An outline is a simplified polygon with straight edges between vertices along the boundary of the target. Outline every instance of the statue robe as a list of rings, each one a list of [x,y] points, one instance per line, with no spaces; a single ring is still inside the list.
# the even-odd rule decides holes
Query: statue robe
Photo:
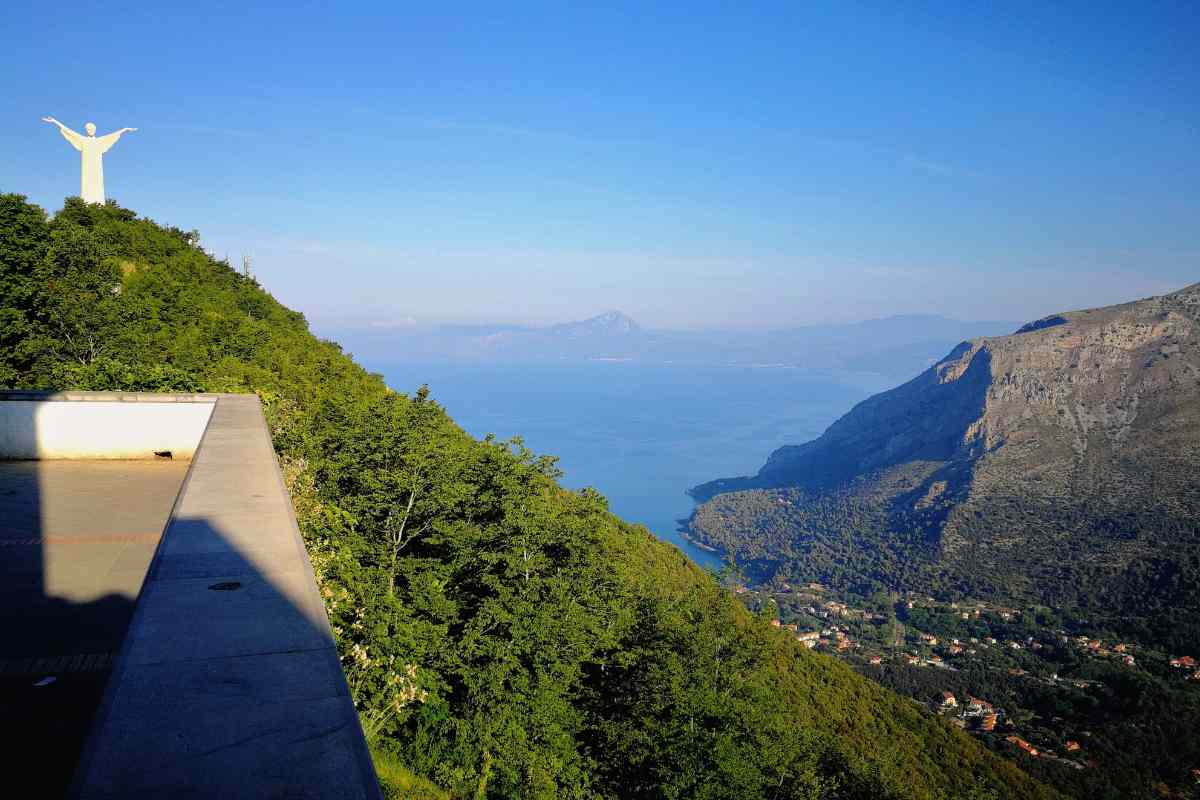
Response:
[[[85,202],[103,204],[105,200],[103,177],[102,155],[110,149],[122,135],[119,131],[100,137],[82,135],[62,125],[59,129],[64,138],[74,147],[81,152],[81,187],[80,196]]]

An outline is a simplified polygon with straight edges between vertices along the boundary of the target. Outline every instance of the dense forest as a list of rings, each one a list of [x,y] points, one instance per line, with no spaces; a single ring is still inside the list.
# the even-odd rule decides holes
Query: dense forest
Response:
[[[396,797],[669,798],[1046,798],[1058,796],[948,724],[753,616],[677,550],[611,515],[598,493],[562,489],[552,458],[532,453],[518,441],[475,440],[460,430],[422,386],[400,394],[355,364],[337,345],[312,336],[302,315],[281,306],[252,279],[204,253],[195,234],[156,224],[114,204],[89,206],[73,198],[52,218],[19,195],[0,195],[0,385],[26,388],[256,392],[263,401],[280,461],[335,632],[351,688],[386,791]]]

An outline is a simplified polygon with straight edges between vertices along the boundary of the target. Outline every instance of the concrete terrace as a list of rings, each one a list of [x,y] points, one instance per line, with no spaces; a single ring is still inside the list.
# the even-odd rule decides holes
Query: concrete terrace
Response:
[[[132,610],[189,465],[184,461],[91,461],[47,460],[43,461],[0,461],[0,575],[0,620],[5,634],[0,641],[0,675],[46,667],[82,656],[100,656],[106,662],[119,647],[132,615]]]
[[[74,775],[69,795],[82,798],[149,797],[379,797],[379,789],[256,396],[33,395],[0,393],[0,456],[23,447],[68,460],[17,461],[0,465],[0,510],[24,508],[25,521],[4,534],[9,541],[41,542],[41,554],[25,554],[29,572],[41,557],[43,583],[30,580],[29,604],[52,597],[56,612],[42,642],[30,633],[25,655],[50,654],[120,644]],[[212,410],[190,463],[176,460],[95,462],[70,460],[71,453],[96,454],[86,431],[103,428],[110,444],[113,425],[72,422],[78,415],[138,420],[133,407],[149,408],[164,430],[195,425],[195,412],[204,402]],[[127,629],[107,628],[107,640],[91,641],[84,615],[97,598],[131,596],[124,609]],[[135,448],[186,453],[189,443],[143,435]],[[43,425],[32,440],[12,433],[24,420],[54,419],[53,432]],[[74,425],[81,431],[75,441],[62,432]]]
[[[7,759],[38,772],[40,796],[55,797],[63,794],[110,673],[110,665],[128,627],[136,600],[187,469],[187,461],[0,461],[0,627],[5,633],[0,639],[0,744]]]

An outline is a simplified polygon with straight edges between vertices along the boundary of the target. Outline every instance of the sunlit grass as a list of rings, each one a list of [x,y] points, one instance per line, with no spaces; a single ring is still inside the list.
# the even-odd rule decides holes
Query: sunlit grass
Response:
[[[450,800],[450,794],[427,780],[414,774],[393,755],[377,747],[371,747],[372,758],[384,797],[388,800]]]

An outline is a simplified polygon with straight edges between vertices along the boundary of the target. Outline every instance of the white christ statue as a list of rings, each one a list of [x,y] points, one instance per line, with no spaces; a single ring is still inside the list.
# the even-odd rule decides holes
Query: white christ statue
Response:
[[[89,121],[85,126],[86,135],[82,135],[64,125],[53,117],[44,117],[43,121],[56,125],[64,138],[77,150],[81,152],[81,187],[80,196],[86,203],[105,203],[102,157],[120,138],[124,133],[137,131],[136,128],[127,127],[101,137],[95,137],[96,126]]]

